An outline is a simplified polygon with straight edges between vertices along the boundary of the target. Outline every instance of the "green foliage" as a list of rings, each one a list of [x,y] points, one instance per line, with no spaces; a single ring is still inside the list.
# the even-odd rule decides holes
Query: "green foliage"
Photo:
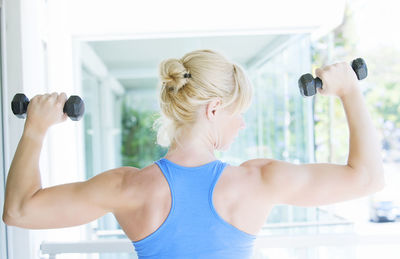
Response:
[[[168,150],[156,144],[156,133],[152,128],[153,123],[157,117],[157,113],[153,111],[141,111],[133,109],[127,106],[124,102],[122,108],[122,162],[123,166],[130,166],[142,168],[152,163],[159,158],[163,157]]]
[[[382,137],[382,145],[384,152],[384,160],[388,162],[400,162],[400,105],[399,106],[400,98],[400,67],[397,62],[400,58],[400,51],[394,47],[388,46],[378,50],[371,51],[368,55],[368,59],[371,64],[370,71],[372,71],[369,76],[370,85],[366,92],[366,96],[367,102],[371,108],[371,113],[377,127]]]
[[[361,86],[365,96],[367,105],[374,122],[382,137],[382,146],[384,150],[384,161],[400,162],[400,121],[400,91],[398,90],[400,86],[400,66],[398,62],[400,58],[400,52],[397,46],[392,46],[388,44],[378,49],[371,49],[362,53],[357,49],[357,43],[359,39],[357,37],[353,11],[351,7],[347,6],[344,19],[342,24],[328,35],[313,43],[312,48],[312,60],[315,68],[327,65],[336,60],[345,60],[349,61],[358,57],[363,57],[367,63],[369,74],[367,79],[362,82]],[[333,162],[342,163],[346,162],[348,150],[348,135],[347,124],[341,103],[337,99],[333,101],[333,107],[328,97],[316,95],[314,110],[315,115],[316,157],[318,162]],[[330,109],[332,109],[332,117],[330,117]],[[330,136],[329,132],[331,128],[333,132]]]

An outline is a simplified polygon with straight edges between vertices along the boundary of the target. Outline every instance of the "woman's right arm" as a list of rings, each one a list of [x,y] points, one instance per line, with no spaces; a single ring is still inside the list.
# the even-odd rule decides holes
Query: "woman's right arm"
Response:
[[[264,159],[249,160],[241,165],[249,168],[260,175],[260,184],[267,194],[269,201],[277,204],[281,203],[299,206],[318,206],[358,198],[382,190],[385,184],[381,154],[381,148],[376,130],[370,117],[354,72],[348,63],[339,63],[316,70],[317,75],[323,82],[323,90],[318,92],[323,95],[337,95],[341,100],[345,111],[350,133],[348,161],[346,165],[330,164],[325,163],[317,164],[294,164],[278,160]]]
[[[132,167],[122,167],[103,172],[85,181],[63,184],[40,189],[33,195],[26,199],[17,217],[7,217],[6,210],[3,215],[3,221],[8,225],[31,229],[45,229],[69,227],[86,224],[110,212],[129,207],[133,209],[138,206],[137,197],[141,195],[135,195],[135,190],[138,186],[131,185],[129,189],[126,183],[128,179],[138,173],[139,169]]]
[[[24,130],[10,167],[6,185],[3,215],[3,221],[8,225],[34,229],[45,228],[56,228],[74,226],[84,224],[99,218],[108,212],[112,212],[130,206],[136,206],[140,200],[139,190],[140,183],[137,179],[139,169],[131,167],[123,167],[107,171],[97,175],[86,181],[59,185],[46,188],[42,188],[39,164],[39,159],[44,138],[48,128],[54,124],[65,121],[66,116],[63,112],[63,107],[66,100],[65,92],[60,95],[54,93],[34,97],[29,104]],[[50,172],[55,174],[58,172]]]

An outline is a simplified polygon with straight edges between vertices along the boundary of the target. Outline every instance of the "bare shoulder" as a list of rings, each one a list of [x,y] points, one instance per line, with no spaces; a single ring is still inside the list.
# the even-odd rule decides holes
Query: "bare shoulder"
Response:
[[[169,185],[165,185],[166,180],[165,179],[160,171],[159,167],[155,164],[151,164],[146,167],[141,169],[133,167],[122,167],[117,170],[120,175],[121,185],[121,191],[124,197],[129,200],[129,204],[136,207],[140,207],[149,197],[151,195],[155,195],[163,190],[163,186],[164,187]]]
[[[238,166],[229,166],[230,173],[228,174],[236,186],[242,188],[241,190],[249,193],[253,193],[256,195],[262,195],[267,191],[263,183],[263,179],[262,168],[266,166],[274,160],[271,159],[253,159],[245,161]]]
[[[274,161],[275,161],[274,159],[262,158],[257,158],[255,159],[251,159],[246,161],[239,165],[242,167],[243,167],[255,170],[260,169]]]
[[[123,184],[122,189],[127,190],[129,190],[136,189],[132,187],[134,187],[138,188],[142,186],[147,186],[152,182],[160,180],[160,175],[158,167],[155,163],[141,169],[133,167],[123,167],[119,168],[122,173]]]
[[[227,205],[229,200],[234,201],[230,206],[237,208],[243,212],[237,212],[240,217],[238,218],[245,218],[250,217],[252,221],[258,225],[262,225],[268,212],[272,207],[273,202],[271,200],[271,188],[266,187],[261,168],[269,164],[270,160],[266,159],[254,159],[245,161],[237,166],[228,166],[226,172],[221,177],[220,181],[218,181],[216,188],[217,190],[219,184],[221,192],[219,193],[221,197],[224,197],[223,204]],[[245,214],[251,212],[252,216]]]
[[[140,172],[140,169],[134,167],[124,166],[122,167],[116,168],[105,171],[102,173],[97,175],[90,179],[91,180],[96,179],[97,177],[98,181],[101,181],[107,183],[113,183],[114,186],[118,187],[118,189],[122,191],[126,189],[127,187],[127,183]]]
[[[239,165],[245,173],[246,181],[249,181],[258,195],[268,204],[273,203],[273,198],[276,194],[276,190],[273,179],[278,175],[279,170],[276,170],[274,165],[279,162],[279,160],[268,158],[256,158],[245,161]]]

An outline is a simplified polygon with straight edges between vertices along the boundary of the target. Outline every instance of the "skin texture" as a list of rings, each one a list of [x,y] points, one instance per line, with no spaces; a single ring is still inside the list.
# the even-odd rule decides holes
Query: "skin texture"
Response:
[[[164,222],[171,208],[170,190],[166,180],[157,165],[153,164],[141,169],[130,167],[122,167],[103,172],[86,181],[66,184],[42,188],[40,180],[39,157],[44,138],[49,126],[66,121],[66,116],[61,112],[66,99],[66,93],[34,96],[28,107],[28,112],[23,134],[19,143],[10,168],[7,180],[3,219],[6,224],[31,229],[58,228],[86,224],[104,215],[109,212],[113,213],[127,237],[134,241],[140,240],[152,233]],[[344,165],[332,164],[293,164],[288,162],[265,158],[259,158],[246,161],[238,166],[229,165],[225,169],[215,187],[213,201],[216,210],[224,220],[241,230],[251,234],[257,234],[265,222],[269,213],[275,204],[285,204],[299,206],[319,206],[362,197],[381,190],[384,186],[384,178],[379,141],[376,131],[372,123],[355,75],[348,63],[337,63],[317,70],[315,74],[322,79],[324,88],[319,94],[339,97],[344,108],[350,131],[348,163]],[[180,165],[190,167],[199,166],[217,159],[214,154],[214,150],[227,150],[239,132],[245,125],[242,115],[232,116],[229,109],[221,109],[221,100],[214,99],[200,109],[197,123],[183,135],[179,137],[181,145],[172,144],[165,158]]]

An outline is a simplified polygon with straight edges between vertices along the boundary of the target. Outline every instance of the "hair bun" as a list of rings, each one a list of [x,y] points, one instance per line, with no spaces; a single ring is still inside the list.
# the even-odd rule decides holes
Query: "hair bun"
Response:
[[[168,90],[172,89],[176,92],[175,93],[179,91],[187,82],[190,77],[191,79],[191,74],[189,73],[188,72],[180,60],[171,58],[172,59],[167,59],[161,62],[159,66],[159,68],[160,78],[163,85]]]

